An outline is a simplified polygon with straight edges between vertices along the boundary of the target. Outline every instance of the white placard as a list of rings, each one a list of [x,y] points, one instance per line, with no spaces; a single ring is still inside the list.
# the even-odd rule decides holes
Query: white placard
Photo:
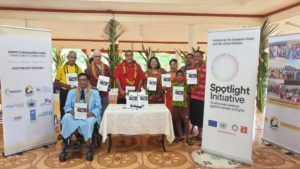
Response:
[[[192,85],[193,84],[197,84],[197,70],[195,69],[191,70],[187,70],[186,72],[187,80],[187,84]]]
[[[138,92],[129,92],[128,96],[127,97],[126,103],[126,107],[130,108],[133,107],[137,107],[138,105]]]
[[[126,94],[126,99],[128,99],[128,96],[130,92],[135,92],[135,86],[126,86],[125,92]]]
[[[147,80],[147,90],[152,91],[156,91],[157,82],[157,78],[152,77],[148,77]]]
[[[138,106],[142,108],[148,108],[148,94],[145,92],[139,92],[138,95]]]
[[[161,75],[162,87],[171,87],[171,74],[163,74]]]
[[[87,103],[75,103],[74,108],[74,118],[77,119],[86,119],[87,117]]]
[[[248,164],[252,164],[252,145],[253,129],[255,109],[255,103],[257,84],[257,76],[260,38],[260,28],[247,28],[243,29],[228,30],[216,31],[212,31],[208,33],[208,48],[206,66],[205,103],[203,126],[202,144],[201,149],[206,152],[229,159]]]
[[[76,76],[79,76],[75,73],[67,73],[66,76],[66,81],[67,85],[74,86],[78,86],[78,77]]]
[[[172,90],[173,90],[172,94],[173,96],[172,97],[173,101],[184,101],[184,87],[174,86]]]
[[[0,26],[0,42],[1,46],[0,55],[1,56],[0,67],[3,124],[4,156],[10,155],[57,142],[56,141],[56,135],[54,123],[53,102],[52,60],[51,31],[14,27]]]
[[[97,85],[98,90],[101,91],[107,92],[108,90],[110,79],[109,77],[105,76],[99,75]]]

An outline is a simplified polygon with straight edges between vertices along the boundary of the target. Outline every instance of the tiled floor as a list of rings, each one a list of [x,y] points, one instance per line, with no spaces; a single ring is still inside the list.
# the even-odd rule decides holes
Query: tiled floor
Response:
[[[167,144],[167,152],[163,153],[159,140],[161,136],[153,136],[146,135],[142,136],[125,136],[125,142],[122,142],[122,138],[118,136],[113,137],[113,147],[111,153],[107,153],[108,143],[102,144],[100,148],[96,148],[93,162],[88,162],[84,159],[86,158],[85,153],[80,151],[71,153],[70,158],[67,162],[60,163],[58,157],[61,151],[61,142],[57,142],[57,144],[51,145],[47,148],[40,148],[28,151],[21,155],[14,155],[6,157],[0,156],[0,169],[24,168],[33,169],[76,168],[83,169],[88,168],[92,169],[113,168],[144,169],[159,169],[164,168],[173,169],[183,169],[206,168],[205,166],[201,166],[193,162],[191,157],[191,153],[199,148],[199,142],[193,140],[194,146],[187,146],[184,142]],[[300,157],[293,155],[286,155],[283,150],[280,149],[273,146],[265,146],[260,141],[262,130],[263,115],[257,115],[256,138],[253,144],[253,160],[254,162],[253,166],[242,165],[238,168],[276,169],[300,169]],[[0,151],[3,151],[3,140],[2,127],[0,127]]]

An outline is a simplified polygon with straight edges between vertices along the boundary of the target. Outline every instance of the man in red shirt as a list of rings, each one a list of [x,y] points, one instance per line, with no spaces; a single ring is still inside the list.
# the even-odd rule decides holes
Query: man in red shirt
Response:
[[[145,78],[144,74],[139,64],[134,61],[133,56],[133,51],[129,51],[131,50],[125,52],[125,60],[118,64],[115,71],[114,76],[116,84],[119,90],[117,103],[120,104],[125,104],[126,102],[126,87],[130,86],[134,87],[134,91],[140,92],[143,82]]]
[[[198,126],[198,130],[199,132],[197,137],[196,138],[200,140],[202,139],[203,118],[204,114],[205,91],[206,73],[206,65],[203,59],[203,56],[204,52],[202,51],[195,51],[194,53],[194,57],[195,69],[197,70],[198,80],[198,84],[192,87],[191,97],[190,102],[190,120],[193,126]]]

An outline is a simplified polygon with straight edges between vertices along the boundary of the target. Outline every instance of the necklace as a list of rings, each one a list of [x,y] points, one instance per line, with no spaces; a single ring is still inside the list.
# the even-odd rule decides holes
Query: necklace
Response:
[[[134,85],[137,75],[137,66],[135,62],[134,65],[134,79],[135,80],[131,81],[126,77],[126,81],[126,85],[127,84],[131,86]],[[123,67],[123,72],[125,76],[126,76],[126,67],[124,62],[122,65]]]

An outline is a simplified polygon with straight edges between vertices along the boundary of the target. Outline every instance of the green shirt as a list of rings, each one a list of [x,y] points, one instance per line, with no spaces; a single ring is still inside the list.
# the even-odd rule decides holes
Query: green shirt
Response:
[[[171,92],[173,96],[173,87],[183,87],[184,89],[183,96],[184,94],[184,101],[173,101],[172,99],[172,106],[175,107],[187,107],[187,96],[189,88],[187,84],[185,82],[179,83],[176,81],[172,83],[171,88]]]

